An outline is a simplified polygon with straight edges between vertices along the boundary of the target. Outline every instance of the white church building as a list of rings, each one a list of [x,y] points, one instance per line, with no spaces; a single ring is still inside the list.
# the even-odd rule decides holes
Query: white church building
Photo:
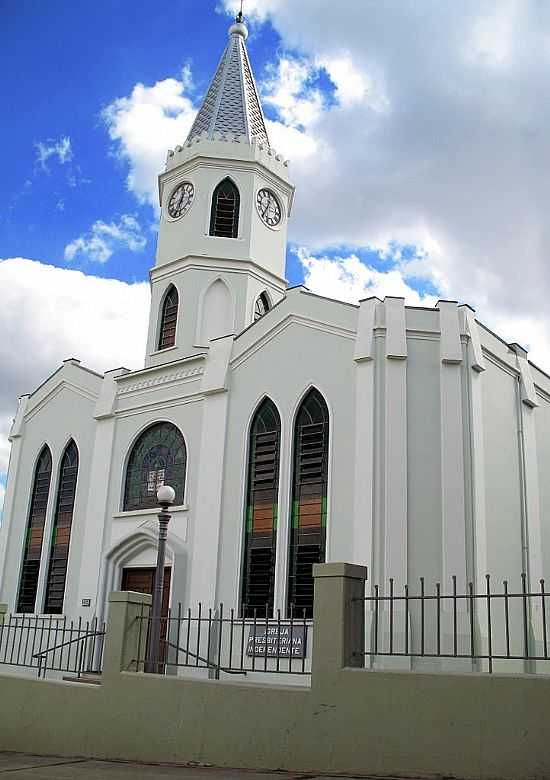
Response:
[[[483,591],[486,574],[518,584],[523,571],[532,590],[550,573],[550,377],[529,362],[521,346],[507,343],[480,323],[469,306],[441,300],[435,308],[408,307],[402,298],[368,299],[354,305],[321,297],[285,281],[286,234],[295,195],[288,164],[271,146],[246,47],[247,30],[240,18],[229,30],[229,42],[186,142],[168,153],[165,171],[158,176],[161,213],[156,261],[150,275],[152,301],[144,368],[134,372],[120,367],[99,375],[70,358],[32,393],[21,397],[10,434],[11,454],[0,539],[0,599],[15,613],[104,619],[111,590],[146,590],[151,587],[158,532],[156,490],[169,483],[177,493],[168,534],[166,598],[172,605],[225,604],[244,615],[313,611],[312,563],[341,560],[368,566],[369,583],[436,583],[448,591],[453,575],[462,593],[469,581]]]

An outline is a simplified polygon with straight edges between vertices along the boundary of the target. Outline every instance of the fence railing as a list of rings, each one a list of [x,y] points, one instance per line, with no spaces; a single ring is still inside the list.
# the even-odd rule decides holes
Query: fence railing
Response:
[[[370,595],[364,597],[366,633],[365,655],[374,661],[376,657],[395,656],[418,658],[467,659],[471,661],[486,662],[487,671],[493,672],[495,661],[550,662],[547,617],[550,594],[545,588],[545,580],[540,580],[540,591],[528,592],[526,574],[521,574],[519,588],[514,589],[506,579],[496,589],[489,575],[485,578],[484,592],[475,592],[473,583],[469,582],[464,592],[457,592],[457,577],[452,577],[450,592],[443,593],[441,583],[436,583],[433,591],[427,592],[424,578],[420,578],[418,589],[414,590],[407,584],[398,593],[393,579],[389,580],[387,589],[383,590],[378,584],[373,587]]]
[[[105,631],[105,624],[95,619],[91,621],[58,619],[53,616],[38,616],[6,615],[4,621],[0,623],[0,665],[36,669],[39,676],[45,676],[47,671],[65,672],[79,677],[85,674],[101,674]]]
[[[306,618],[305,610],[301,611],[301,615],[284,618],[279,611],[274,618],[266,617],[266,610],[252,612],[253,617],[239,617],[234,609],[226,609],[222,603],[217,609],[206,608],[200,603],[196,609],[184,609],[179,605],[160,620],[161,626],[160,659],[157,669],[149,669],[147,662],[147,650],[152,621],[148,611],[143,610],[138,618],[140,625],[138,647],[144,648],[143,656],[134,660],[134,668],[162,673],[177,673],[178,668],[206,670],[218,680],[222,673],[233,675],[245,675],[255,673],[269,673],[299,675],[311,674],[310,640],[312,621]],[[241,615],[251,614],[244,607]]]

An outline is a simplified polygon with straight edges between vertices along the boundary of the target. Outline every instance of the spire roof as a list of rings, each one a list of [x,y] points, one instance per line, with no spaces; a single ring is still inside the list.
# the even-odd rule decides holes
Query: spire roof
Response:
[[[207,93],[189,134],[187,142],[206,132],[211,140],[216,133],[245,136],[250,143],[254,137],[269,146],[269,141],[265,121],[245,43],[248,33],[240,13],[235,22],[229,29],[229,41]]]

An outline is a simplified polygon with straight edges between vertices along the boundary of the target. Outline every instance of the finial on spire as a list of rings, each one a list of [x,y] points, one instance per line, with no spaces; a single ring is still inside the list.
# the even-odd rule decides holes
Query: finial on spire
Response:
[[[242,36],[245,40],[248,36],[248,31],[244,23],[243,4],[243,0],[241,0],[240,9],[237,15],[235,20],[235,24],[230,27],[229,32],[230,35],[238,34]]]

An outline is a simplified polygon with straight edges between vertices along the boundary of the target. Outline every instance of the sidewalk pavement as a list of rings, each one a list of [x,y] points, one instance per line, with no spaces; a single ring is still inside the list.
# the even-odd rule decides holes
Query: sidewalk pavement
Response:
[[[322,780],[321,776],[311,773],[261,772],[186,766],[162,765],[149,765],[121,762],[115,762],[85,759],[38,756],[27,754],[0,752],[0,775],[13,776],[14,780],[71,780],[75,778],[89,778],[100,780],[162,780],[166,778],[180,778],[180,780],[277,780]],[[349,780],[349,778],[337,778],[332,775],[332,780]]]

